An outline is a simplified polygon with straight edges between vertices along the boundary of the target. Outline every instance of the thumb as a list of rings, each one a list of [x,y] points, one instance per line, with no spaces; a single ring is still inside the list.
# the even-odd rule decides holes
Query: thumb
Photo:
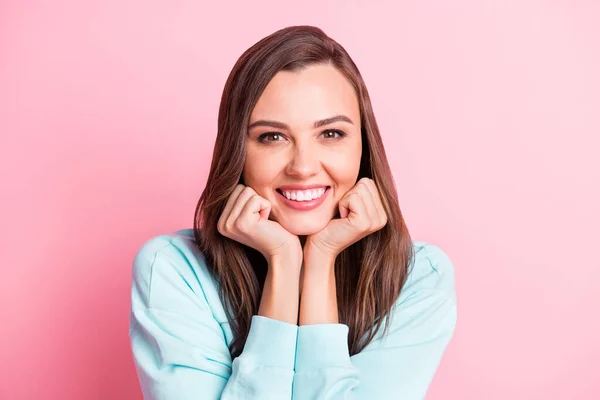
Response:
[[[349,199],[345,197],[344,198],[340,200],[338,207],[339,207],[340,216],[342,219],[347,217],[349,213]]]
[[[262,220],[263,219],[268,219],[271,209],[271,204],[268,200],[261,198],[260,205],[259,214]]]

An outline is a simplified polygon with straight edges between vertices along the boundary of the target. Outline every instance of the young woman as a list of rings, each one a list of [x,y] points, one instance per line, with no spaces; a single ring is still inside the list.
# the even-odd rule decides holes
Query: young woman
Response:
[[[135,364],[145,399],[376,399],[423,399],[454,330],[457,314],[452,262],[439,247],[421,241],[412,241],[400,211],[396,190],[366,87],[358,69],[343,47],[315,27],[300,26],[284,28],[259,41],[240,57],[226,82],[219,110],[217,136],[208,181],[196,209],[194,229],[158,236],[144,243],[134,259],[130,335]]]

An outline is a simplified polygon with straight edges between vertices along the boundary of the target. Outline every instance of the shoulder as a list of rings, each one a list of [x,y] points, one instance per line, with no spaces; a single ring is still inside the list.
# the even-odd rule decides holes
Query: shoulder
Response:
[[[153,272],[158,269],[170,269],[177,270],[185,274],[197,267],[201,265],[205,265],[204,257],[198,249],[195,243],[192,230],[182,230],[180,231],[159,235],[146,240],[138,249],[133,260],[133,279],[136,281],[148,281],[152,279]]]
[[[440,247],[436,245],[422,241],[413,241],[414,252],[413,257],[409,263],[407,277],[399,296],[394,305],[394,309],[400,306],[405,306],[414,302],[420,302],[423,306],[429,303],[433,306],[433,303],[450,301],[456,303],[455,278],[455,271],[453,263],[447,253]]]
[[[435,339],[444,338],[445,342],[451,337],[455,327],[457,318],[457,307],[455,287],[454,267],[448,255],[441,247],[422,241],[413,241],[414,250],[413,257],[410,262],[407,278],[398,297],[390,312],[391,324],[386,340],[389,346],[412,346],[417,343],[424,343]],[[385,335],[382,331],[377,335]]]
[[[146,272],[144,269],[145,264],[149,270],[158,256],[164,256],[181,260],[184,260],[189,262],[199,258],[203,259],[201,252],[197,251],[192,229],[185,229],[169,233],[158,235],[146,240],[137,250],[134,259],[134,268],[138,270],[142,274]]]
[[[138,249],[133,259],[132,268],[132,285],[134,294],[132,298],[132,308],[140,307],[167,310],[184,310],[189,306],[205,308],[218,297],[216,289],[217,283],[207,267],[205,258],[196,244],[192,229],[185,229],[174,232],[155,236],[145,241]]]
[[[405,332],[406,340],[424,340],[428,338],[443,337],[450,338],[454,330],[457,318],[457,308],[454,266],[447,253],[441,247],[422,241],[413,241],[414,249],[414,257],[410,263],[408,275],[399,297],[393,307],[394,328]]]
[[[455,272],[453,263],[447,253],[439,246],[423,241],[413,241],[414,251],[414,258],[410,261],[407,279],[404,285],[404,289],[419,289],[436,290],[450,292],[455,291]]]

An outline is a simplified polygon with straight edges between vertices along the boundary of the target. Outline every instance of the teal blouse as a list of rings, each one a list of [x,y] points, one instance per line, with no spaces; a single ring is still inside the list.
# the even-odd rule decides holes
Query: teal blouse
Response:
[[[223,305],[219,298],[217,283],[208,271],[204,257],[195,244],[192,229],[154,237],[143,244],[134,258],[133,265],[129,337],[137,374],[145,399],[221,399],[225,400],[268,399],[286,400],[331,399],[375,400],[396,399],[408,400],[424,398],[455,328],[457,313],[453,266],[447,255],[437,246],[414,240],[415,258],[402,291],[392,310],[390,330],[382,337],[383,327],[371,343],[358,354],[350,356],[348,348],[348,326],[344,324],[297,325],[257,315],[253,316],[248,337],[241,355],[232,360],[228,348],[233,338]]]

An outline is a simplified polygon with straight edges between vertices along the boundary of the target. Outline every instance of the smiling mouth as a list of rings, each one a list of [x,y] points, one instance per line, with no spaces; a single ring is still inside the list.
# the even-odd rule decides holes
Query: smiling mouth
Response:
[[[325,202],[329,195],[331,188],[330,186],[326,186],[324,191],[317,197],[308,199],[304,199],[303,196],[298,200],[291,197],[295,198],[298,192],[294,192],[293,197],[291,192],[287,193],[290,198],[287,197],[284,192],[280,189],[276,189],[277,195],[282,204],[290,209],[302,212],[306,211],[310,211],[316,209]]]
[[[281,196],[290,201],[298,202],[299,203],[308,202],[312,202],[317,200],[324,196],[329,190],[332,187],[328,186],[324,186],[323,189],[324,188],[323,192],[318,195],[318,197],[313,197],[312,194],[310,199],[306,198],[299,198],[301,199],[296,198],[299,192],[305,193],[307,191],[288,191],[288,195],[287,196],[285,192],[278,188],[276,190]],[[311,192],[314,193],[314,190]]]

